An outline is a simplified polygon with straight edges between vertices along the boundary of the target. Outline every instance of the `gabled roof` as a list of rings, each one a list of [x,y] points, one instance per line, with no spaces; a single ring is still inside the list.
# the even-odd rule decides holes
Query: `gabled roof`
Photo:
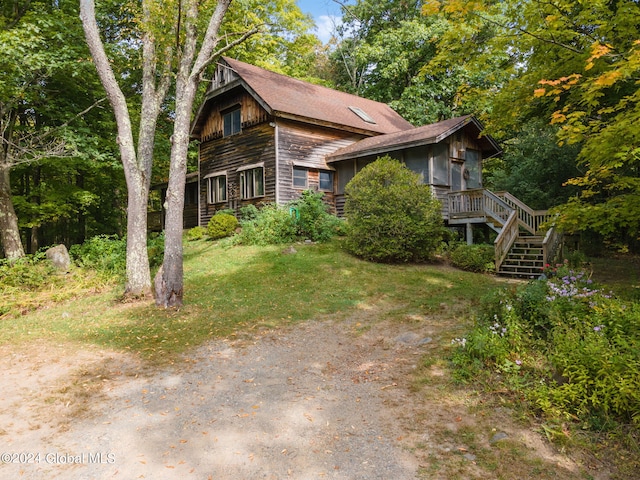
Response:
[[[385,104],[296,79],[229,58],[224,57],[223,62],[240,76],[239,83],[273,116],[286,118],[353,131],[370,135],[391,133],[414,128],[410,123]],[[192,132],[198,134],[208,110],[205,105],[210,102],[214,102],[216,97],[225,91],[228,91],[230,86],[226,86],[224,90],[213,90],[208,93],[195,121]]]
[[[327,163],[360,157],[387,153],[405,148],[438,143],[462,129],[468,129],[470,134],[478,138],[483,151],[488,156],[497,155],[503,151],[491,136],[480,137],[483,127],[475,117],[467,115],[404,131],[366,138],[344,148],[338,150],[332,154],[327,156]]]

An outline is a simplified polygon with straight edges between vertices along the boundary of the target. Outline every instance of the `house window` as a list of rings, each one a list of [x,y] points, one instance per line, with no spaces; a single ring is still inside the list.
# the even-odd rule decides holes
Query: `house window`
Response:
[[[308,175],[307,169],[298,167],[293,167],[293,184],[294,188],[307,188],[308,183],[307,179]]]
[[[207,180],[208,204],[212,204],[224,202],[227,200],[227,180],[226,175],[219,175],[217,176],[209,177]]]
[[[333,191],[333,172],[329,171],[320,170],[319,175],[319,189],[325,191]]]
[[[241,111],[240,107],[237,107],[232,110],[223,113],[223,136],[229,136],[237,134],[241,132]]]
[[[248,169],[240,172],[240,179],[241,199],[249,199],[264,196],[264,168],[262,167]]]

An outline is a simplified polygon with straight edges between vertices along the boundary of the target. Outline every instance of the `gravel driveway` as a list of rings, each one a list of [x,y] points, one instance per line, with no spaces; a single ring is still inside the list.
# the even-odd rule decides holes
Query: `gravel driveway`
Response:
[[[408,394],[409,372],[430,345],[429,332],[411,332],[394,327],[363,329],[356,319],[344,322],[315,322],[202,345],[174,366],[150,369],[126,354],[93,350],[74,351],[68,346],[2,353],[2,383],[5,387],[0,397],[0,443],[4,464],[0,464],[0,478],[5,479],[235,479],[416,479],[419,461],[410,453],[399,417]]]

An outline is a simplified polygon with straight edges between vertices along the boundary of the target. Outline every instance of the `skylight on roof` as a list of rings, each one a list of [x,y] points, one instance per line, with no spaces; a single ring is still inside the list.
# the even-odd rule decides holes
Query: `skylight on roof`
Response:
[[[364,121],[371,124],[376,124],[376,121],[363,110],[359,107],[349,106],[348,108],[359,117]]]

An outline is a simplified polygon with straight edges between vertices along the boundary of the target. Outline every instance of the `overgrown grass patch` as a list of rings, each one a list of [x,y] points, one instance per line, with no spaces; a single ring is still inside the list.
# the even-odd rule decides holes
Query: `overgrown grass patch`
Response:
[[[611,296],[610,289],[594,284],[587,271],[570,269],[566,264],[548,272],[549,277],[518,286],[498,290],[490,295],[477,313],[475,326],[463,336],[453,339],[454,350],[452,364],[454,377],[485,392],[499,392],[500,400],[523,413],[541,419],[543,431],[550,440],[562,445],[577,445],[574,439],[581,438],[580,433],[589,431],[593,449],[598,450],[606,443],[610,452],[622,451],[618,465],[620,471],[635,470],[639,467],[640,439],[637,428],[640,424],[640,303]]]

